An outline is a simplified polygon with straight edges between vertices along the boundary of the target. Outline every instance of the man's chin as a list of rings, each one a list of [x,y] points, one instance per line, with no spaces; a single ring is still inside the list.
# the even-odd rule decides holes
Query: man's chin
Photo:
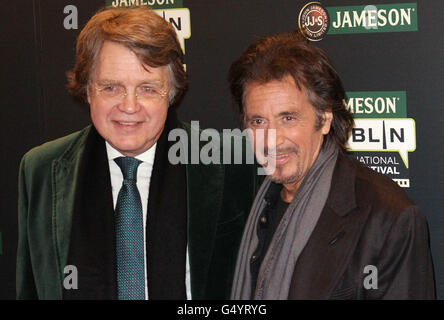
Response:
[[[141,147],[140,145],[136,145],[121,143],[115,143],[117,144],[112,144],[115,149],[124,155],[127,156],[133,157],[143,152]]]
[[[297,173],[296,173],[292,175],[287,175],[276,173],[269,175],[270,180],[278,184],[292,184],[299,181],[300,177],[301,176]]]

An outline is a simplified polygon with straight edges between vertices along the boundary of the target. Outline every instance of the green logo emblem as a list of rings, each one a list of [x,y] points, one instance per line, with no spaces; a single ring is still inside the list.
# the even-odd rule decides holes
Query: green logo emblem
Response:
[[[357,159],[376,171],[388,175],[402,187],[410,187],[410,179],[408,179],[408,172],[409,164],[408,153],[416,150],[416,133],[415,120],[407,117],[406,102],[406,92],[402,91],[386,91],[384,92],[348,92],[347,108],[354,114],[355,122],[355,126],[348,141],[348,149],[356,155]]]
[[[326,8],[331,19],[330,27],[328,33],[329,34],[369,33],[386,32],[418,31],[417,12],[417,3],[400,3],[398,4],[365,5],[359,6],[352,6],[330,7]]]
[[[155,9],[178,8],[183,8],[183,0],[106,0],[106,6],[120,7],[143,6],[150,7],[148,8]]]

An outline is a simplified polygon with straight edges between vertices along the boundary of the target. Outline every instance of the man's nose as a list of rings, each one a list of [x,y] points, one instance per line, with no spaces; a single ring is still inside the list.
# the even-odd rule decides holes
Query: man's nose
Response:
[[[266,131],[266,140],[265,142],[267,146],[269,151],[274,152],[279,146],[283,144],[285,139],[283,134],[281,130],[275,126],[271,125],[270,125],[268,129]]]
[[[141,107],[138,101],[137,97],[135,93],[130,91],[130,92],[126,94],[122,97],[122,101],[119,105],[119,110],[126,113],[130,114],[135,113],[139,111]]]

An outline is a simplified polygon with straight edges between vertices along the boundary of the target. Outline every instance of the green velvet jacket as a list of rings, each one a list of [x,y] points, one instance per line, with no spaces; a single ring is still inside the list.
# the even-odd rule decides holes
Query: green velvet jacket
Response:
[[[63,268],[67,262],[75,194],[78,187],[80,161],[91,126],[80,131],[37,147],[26,153],[21,162],[19,176],[19,195],[18,214],[19,234],[16,281],[18,299],[61,299],[64,275]],[[225,299],[229,297],[237,252],[244,225],[258,184],[254,166],[213,164],[207,165],[186,165],[187,186],[188,246],[191,271],[191,290],[193,299]],[[184,126],[190,136],[192,128]]]

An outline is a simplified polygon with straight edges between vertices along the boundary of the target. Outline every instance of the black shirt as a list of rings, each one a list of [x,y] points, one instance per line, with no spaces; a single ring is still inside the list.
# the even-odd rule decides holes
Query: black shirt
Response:
[[[255,290],[260,267],[265,256],[274,234],[289,204],[285,202],[281,199],[280,193],[283,185],[272,182],[265,196],[266,205],[263,210],[260,216],[257,228],[257,232],[259,243],[253,255],[250,259],[251,266],[252,286],[252,296]]]

